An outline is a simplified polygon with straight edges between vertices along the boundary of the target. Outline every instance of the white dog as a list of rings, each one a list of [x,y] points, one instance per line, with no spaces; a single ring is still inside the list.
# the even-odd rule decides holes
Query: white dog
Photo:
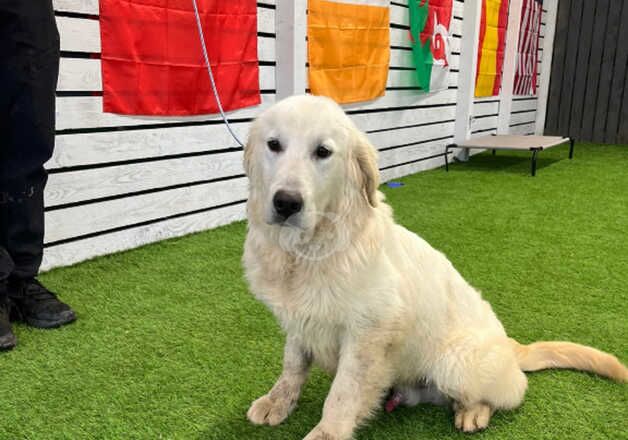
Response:
[[[376,150],[335,102],[323,97],[296,96],[281,101],[262,113],[252,126],[244,157],[245,170],[251,182],[248,208],[249,225],[243,260],[251,291],[273,311],[287,335],[282,373],[270,392],[253,402],[247,415],[254,424],[279,425],[295,407],[312,361],[335,375],[319,424],[307,435],[306,439],[333,440],[349,439],[357,426],[378,407],[389,389],[411,389],[418,383],[427,383],[453,401],[456,427],[467,432],[485,428],[494,409],[512,409],[521,404],[528,382],[523,372],[549,368],[574,368],[593,372],[621,381],[628,381],[628,370],[615,357],[592,348],[566,342],[540,342],[522,346],[508,336],[488,303],[462,278],[445,256],[412,232],[393,222],[392,213],[379,191]]]

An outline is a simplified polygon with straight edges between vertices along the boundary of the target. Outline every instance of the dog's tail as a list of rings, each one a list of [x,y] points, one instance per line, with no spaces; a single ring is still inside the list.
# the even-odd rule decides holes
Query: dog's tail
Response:
[[[621,382],[628,382],[628,369],[614,356],[591,347],[569,342],[537,342],[527,345],[521,344],[511,338],[511,342],[516,355],[519,366],[524,371],[535,371],[554,368],[572,369],[591,372]]]

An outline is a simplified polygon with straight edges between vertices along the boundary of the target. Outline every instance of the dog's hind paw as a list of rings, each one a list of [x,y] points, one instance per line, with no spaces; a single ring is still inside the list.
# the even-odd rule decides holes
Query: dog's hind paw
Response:
[[[455,411],[455,424],[456,428],[468,433],[482,430],[488,427],[489,421],[492,414],[492,410],[491,407],[485,404],[480,403],[466,407],[463,407],[457,403],[454,407]]]

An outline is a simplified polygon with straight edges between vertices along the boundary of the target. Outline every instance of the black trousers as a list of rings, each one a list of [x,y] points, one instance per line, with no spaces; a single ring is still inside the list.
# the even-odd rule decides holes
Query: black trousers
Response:
[[[0,0],[0,249],[5,258],[0,258],[0,274],[10,272],[12,276],[23,278],[35,276],[39,270],[43,253],[44,223],[44,189],[48,178],[43,166],[51,156],[54,148],[55,120],[55,91],[58,77],[59,61],[59,40],[51,0]]]

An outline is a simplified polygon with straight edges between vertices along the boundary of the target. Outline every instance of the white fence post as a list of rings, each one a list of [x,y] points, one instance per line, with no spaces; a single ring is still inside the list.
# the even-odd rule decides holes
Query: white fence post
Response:
[[[497,130],[497,134],[508,134],[511,115],[513,92],[516,66],[521,16],[523,0],[511,0],[509,9],[504,62],[500,98],[499,112]]]
[[[540,76],[540,82],[537,95],[537,106],[535,126],[535,134],[540,135],[544,135],[544,130],[549,89],[551,76],[553,52],[556,24],[558,5],[558,0],[547,0],[543,3],[547,6],[547,11],[545,27],[545,32],[543,46],[543,52]]]
[[[477,63],[477,56],[479,40],[479,34],[482,6],[482,1],[466,1],[464,4],[462,34],[458,87],[454,133],[454,143],[459,143],[467,140],[470,136],[470,128],[474,102],[475,86]],[[468,149],[463,149],[459,156],[460,160],[468,160]]]
[[[307,21],[306,13],[307,7],[307,0],[282,0],[276,2],[276,95],[278,100],[292,95],[305,93],[306,85],[306,70],[307,50],[306,43]]]

